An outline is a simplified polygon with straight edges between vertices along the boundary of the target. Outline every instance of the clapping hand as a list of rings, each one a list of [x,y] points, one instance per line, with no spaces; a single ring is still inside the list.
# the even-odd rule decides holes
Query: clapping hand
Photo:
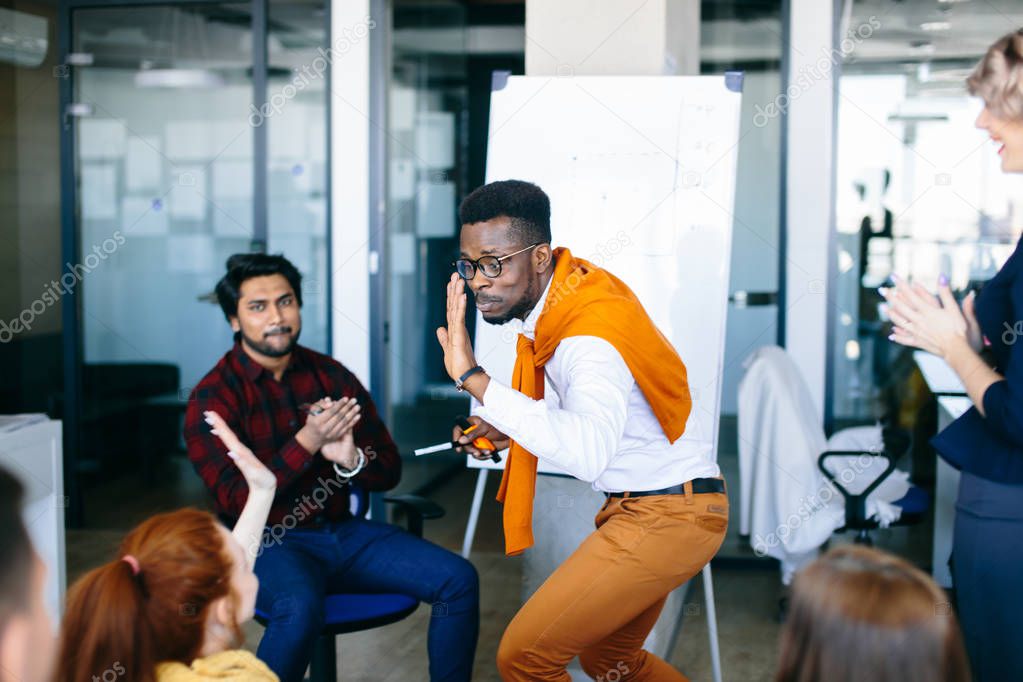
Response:
[[[265,464],[256,457],[251,450],[239,440],[234,432],[216,412],[207,410],[204,414],[205,420],[211,427],[211,433],[217,436],[228,450],[227,454],[236,464],[248,484],[250,491],[259,490],[273,492],[276,488],[276,477]]]
[[[311,407],[309,415],[301,432],[305,432],[309,438],[312,452],[321,451],[324,446],[333,441],[338,441],[351,432],[352,427],[360,418],[361,407],[355,398],[345,398],[335,401],[328,397],[320,400]]]
[[[890,317],[895,326],[889,338],[897,343],[922,349],[946,359],[957,344],[968,343],[972,346],[974,341],[970,336],[979,337],[979,329],[970,330],[971,324],[976,325],[971,299],[969,305],[972,320],[967,319],[951,292],[947,280],[943,277],[939,284],[937,298],[919,284],[897,279],[895,287],[878,290],[888,303]]]

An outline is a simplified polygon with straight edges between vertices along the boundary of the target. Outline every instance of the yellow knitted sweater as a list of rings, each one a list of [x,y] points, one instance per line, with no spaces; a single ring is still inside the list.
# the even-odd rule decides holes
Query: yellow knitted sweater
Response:
[[[220,680],[234,682],[279,682],[279,678],[266,665],[250,652],[245,650],[232,650],[197,659],[189,667],[179,662],[165,662],[157,665],[156,676],[158,682],[201,682],[209,680]]]

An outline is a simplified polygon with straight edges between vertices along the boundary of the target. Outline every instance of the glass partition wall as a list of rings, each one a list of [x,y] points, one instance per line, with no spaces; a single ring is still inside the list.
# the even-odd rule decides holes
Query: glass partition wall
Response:
[[[838,93],[836,185],[837,241],[833,343],[830,350],[834,378],[829,411],[833,428],[881,420],[915,429],[929,400],[910,351],[886,340],[891,328],[876,289],[894,274],[919,281],[933,291],[944,273],[959,296],[989,279],[1009,256],[1023,228],[1023,178],[1002,174],[996,147],[973,125],[982,103],[967,94],[964,80],[992,42],[1023,20],[1023,9],[1000,3],[883,3],[857,0],[842,34],[856,37],[846,44]]]
[[[489,113],[490,78],[493,71],[524,72],[524,4],[482,6],[444,0],[428,2],[397,0],[391,4],[391,27],[387,90],[386,177],[383,264],[385,310],[376,331],[382,345],[385,416],[402,453],[407,456],[401,486],[402,490],[421,490],[464,466],[464,456],[449,451],[422,458],[410,457],[413,449],[449,439],[455,416],[469,413],[469,397],[457,392],[446,374],[435,331],[445,320],[444,287],[459,249],[457,208],[464,195],[483,183]]]
[[[148,3],[117,7],[75,3],[67,10],[68,42],[63,67],[69,80],[64,108],[71,214],[65,222],[66,252],[76,301],[66,336],[77,368],[71,400],[63,401],[68,435],[67,476],[73,522],[112,527],[152,512],[153,505],[206,500],[201,485],[182,454],[181,421],[189,391],[232,345],[232,333],[212,293],[230,254],[255,250],[284,254],[306,276],[301,344],[328,353],[327,246],[327,70],[311,68],[328,42],[327,12],[324,2],[266,0],[254,3]],[[137,507],[111,509],[108,499],[138,500]]]
[[[782,0],[701,3],[701,74],[721,76],[727,71],[744,72],[734,209],[727,326],[724,361],[718,462],[730,486],[739,484],[737,411],[739,383],[744,373],[744,361],[760,347],[783,344],[784,327],[779,303],[783,294],[784,214],[784,182],[783,133],[786,115],[764,116],[760,112],[777,110],[776,102],[783,85],[785,52],[783,38],[786,14]],[[731,524],[719,556],[748,559],[752,556],[748,541],[739,537],[737,524]]]

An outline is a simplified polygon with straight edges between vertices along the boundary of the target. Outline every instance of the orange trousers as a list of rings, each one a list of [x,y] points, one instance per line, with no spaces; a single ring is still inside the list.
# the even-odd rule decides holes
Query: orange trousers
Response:
[[[507,681],[571,681],[566,667],[577,655],[586,674],[599,682],[660,680],[683,681],[688,679],[669,664],[641,648],[662,609],[668,594],[693,576],[714,556],[723,541],[728,521],[728,500],[724,493],[693,494],[687,482],[687,494],[608,499],[596,517],[596,529],[544,583],[513,618],[500,643],[497,660],[500,676]]]

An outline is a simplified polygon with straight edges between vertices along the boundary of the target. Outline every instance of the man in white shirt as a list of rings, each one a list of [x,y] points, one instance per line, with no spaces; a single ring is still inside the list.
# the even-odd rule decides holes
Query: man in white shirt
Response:
[[[461,254],[447,289],[447,327],[436,330],[450,377],[480,402],[471,439],[456,428],[455,437],[474,457],[489,457],[468,442],[482,435],[501,448],[512,445],[499,497],[503,502],[507,552],[515,555],[532,544],[531,516],[537,457],[588,482],[608,497],[596,520],[596,529],[520,610],[505,632],[498,654],[498,669],[505,680],[570,680],[564,667],[577,655],[587,673],[597,679],[685,680],[677,670],[641,648],[669,593],[701,570],[721,546],[727,524],[728,504],[718,466],[705,453],[689,447],[680,439],[691,407],[684,365],[626,285],[609,273],[550,245],[550,200],[538,186],[515,180],[492,183],[472,192],[460,206]],[[465,326],[466,284],[473,290],[477,307],[489,323],[514,325],[519,335],[513,387],[490,378],[476,362]]]

